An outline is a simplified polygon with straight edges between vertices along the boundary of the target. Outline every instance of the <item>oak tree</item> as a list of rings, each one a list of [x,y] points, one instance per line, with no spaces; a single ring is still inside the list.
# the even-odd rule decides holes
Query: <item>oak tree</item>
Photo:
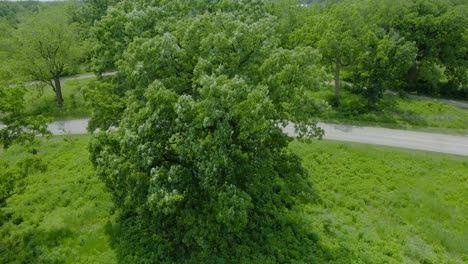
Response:
[[[289,214],[302,202],[312,199],[313,194],[309,175],[301,165],[300,158],[287,149],[290,138],[282,131],[282,126],[293,120],[303,136],[319,136],[323,133],[316,125],[312,117],[321,108],[305,92],[319,85],[323,70],[315,65],[321,58],[312,48],[284,49],[280,47],[275,27],[276,19],[265,11],[261,1],[178,1],[144,2],[122,1],[97,24],[97,32],[108,30],[109,34],[98,47],[96,62],[118,65],[119,75],[114,87],[100,87],[126,103],[122,113],[114,113],[114,129],[96,134],[90,145],[91,159],[98,173],[114,196],[114,201],[120,213],[120,223],[116,230],[124,230],[116,240],[120,259],[125,262],[194,263],[226,262],[231,263],[274,263],[294,260],[311,261],[312,241]],[[124,50],[119,51],[102,43],[114,42]],[[122,29],[113,25],[126,25]]]

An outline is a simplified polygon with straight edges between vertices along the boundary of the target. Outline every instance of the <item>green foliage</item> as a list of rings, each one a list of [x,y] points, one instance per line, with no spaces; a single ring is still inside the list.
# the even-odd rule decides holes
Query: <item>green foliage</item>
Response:
[[[252,250],[246,247],[238,254],[244,254],[237,263],[289,263],[293,261],[285,252],[286,248],[295,247],[297,263],[379,263],[384,262],[425,263],[462,263],[467,260],[466,207],[465,198],[468,164],[464,157],[383,147],[322,141],[315,141],[307,144],[296,142],[290,143],[290,149],[300,155],[314,182],[314,192],[305,194],[315,198],[316,202],[300,201],[301,206],[289,212],[289,222],[271,230],[263,244],[252,245]],[[112,215],[112,200],[103,183],[95,177],[87,157],[86,147],[89,136],[57,137],[34,146],[41,151],[36,155],[28,154],[30,149],[16,145],[6,151],[0,150],[1,167],[0,176],[12,172],[18,176],[24,171],[19,164],[39,164],[38,169],[31,170],[20,186],[21,191],[10,197],[1,212],[3,224],[0,228],[0,263],[117,263],[119,259],[124,263],[137,263],[152,259],[166,249],[162,246],[155,252],[153,245],[162,241],[150,234],[137,218],[128,218],[124,221],[116,221]],[[246,199],[228,187],[219,198],[219,206],[240,207]],[[303,227],[303,233],[317,232],[309,237],[319,245],[300,244],[293,238],[298,236],[293,227],[299,224]],[[214,217],[229,224],[231,228],[238,225],[229,221],[229,209]],[[234,262],[234,259],[223,259],[214,257],[204,259],[204,263]],[[262,256],[257,247],[271,248],[269,254]],[[241,204],[230,204],[231,197]]]
[[[106,14],[108,8],[120,1],[121,0],[82,0],[78,2],[73,11],[73,20],[77,22],[84,27],[88,27],[93,26],[94,22],[100,20],[102,16]]]
[[[94,175],[92,167],[88,160],[86,147],[89,136],[68,138],[55,137],[51,140],[43,140],[32,147],[40,150],[36,155],[30,155],[30,148],[15,145],[6,151],[0,150],[1,167],[0,172],[1,187],[3,187],[3,181],[11,179],[4,177],[10,172],[22,177],[23,173],[27,173],[27,177],[16,183],[20,188],[6,202],[5,207],[1,208],[2,222],[0,229],[0,263],[116,263],[115,255],[109,245],[109,239],[105,232],[108,221],[112,221],[110,213],[112,207],[111,196],[105,191],[105,187]],[[3,170],[6,163],[10,164],[8,170]]]
[[[214,263],[308,261],[311,256],[313,242],[292,217],[290,213],[298,203],[310,197],[304,193],[311,193],[310,182],[297,157],[286,149],[289,140],[280,127],[289,121],[294,121],[303,136],[321,136],[322,132],[312,118],[321,108],[305,92],[318,88],[323,72],[316,64],[321,57],[311,48],[282,49],[278,45],[275,18],[266,12],[261,1],[232,1],[208,2],[200,1],[140,2],[122,1],[97,23],[96,32],[101,32],[95,63],[98,69],[104,69],[110,65],[118,66],[119,75],[111,85],[101,84],[90,90],[90,98],[102,98],[95,109],[91,125],[106,130],[112,125],[116,127],[115,131],[97,134],[90,145],[91,159],[98,174],[112,192],[116,206],[121,210],[119,223],[115,227],[114,241],[122,262]]]
[[[24,103],[23,99],[24,95],[24,87],[20,86],[9,86],[0,83],[0,142],[3,148],[7,148],[16,143],[32,142],[36,135],[46,135],[50,134],[47,128],[46,122],[50,120],[40,115],[38,116],[29,116],[24,113]]]
[[[5,206],[6,200],[11,197],[11,196],[24,190],[24,184],[23,179],[33,173],[38,172],[45,172],[47,169],[47,165],[43,163],[41,158],[36,156],[31,156],[20,159],[15,165],[11,165],[10,162],[2,161],[0,163],[0,205],[1,207]],[[0,223],[0,226],[3,225],[3,219]]]
[[[98,135],[91,144],[91,158],[99,174],[113,193],[115,203],[123,212],[123,222],[132,224],[127,228],[134,232],[140,229],[134,236],[140,237],[142,232],[152,234],[146,246],[152,255],[138,256],[138,262],[150,261],[173,262],[187,261],[194,262],[203,261],[214,262],[216,258],[230,262],[258,260],[259,256],[268,256],[277,261],[283,258],[294,259],[297,253],[294,249],[302,239],[278,232],[278,227],[294,226],[287,217],[288,208],[305,198],[301,194],[310,192],[310,183],[296,156],[284,150],[287,137],[271,123],[276,117],[275,108],[267,96],[266,89],[246,85],[244,80],[206,77],[196,100],[188,96],[179,96],[159,83],[152,84],[145,93],[146,104],[142,106],[135,103],[127,109],[119,129],[122,133]],[[123,261],[129,261],[129,252],[120,246]],[[285,244],[278,242],[293,239],[291,247],[284,248]],[[143,230],[132,225],[143,226]]]
[[[125,108],[125,102],[123,99],[125,92],[121,87],[110,82],[102,80],[94,82],[90,82],[85,90],[83,90],[83,97],[85,98],[87,106],[93,110],[91,114],[92,118],[89,122],[88,127],[88,131],[94,131],[97,129],[106,130],[119,122],[120,118],[120,113],[122,113]]]
[[[395,31],[407,40],[415,43],[417,50],[417,56],[411,68],[407,71],[402,88],[412,91],[434,95],[447,95],[451,94],[466,99],[466,91],[468,84],[466,74],[467,62],[467,49],[466,30],[468,6],[466,3],[446,0],[431,0],[427,1],[417,0],[410,1],[373,1],[375,5],[371,20],[388,31]]]
[[[343,90],[343,99],[339,107],[325,112],[321,115],[321,120],[326,121],[366,125],[425,130],[448,133],[461,134],[465,135],[468,131],[468,109],[456,107],[433,101],[427,101],[418,99],[406,98],[390,95],[384,95],[382,99],[377,106],[377,110],[369,111],[366,98],[359,94],[355,94],[347,90]],[[333,93],[331,88],[311,93],[311,96],[323,99],[330,102],[333,100]]]
[[[333,4],[323,9],[317,8],[305,8],[317,11],[310,11],[306,13],[310,16],[302,18],[303,24],[290,34],[290,42],[302,45],[310,45],[318,48],[323,55],[325,63],[329,63],[335,74],[335,94],[334,105],[338,106],[340,102],[340,82],[343,78],[341,71],[345,71],[346,76],[353,82],[355,89],[367,98],[367,105],[370,110],[375,110],[378,102],[381,98],[385,89],[394,88],[403,85],[403,78],[415,61],[417,50],[414,44],[399,36],[400,33],[373,25],[375,18],[372,18],[375,6],[359,1],[345,1],[340,3]]]
[[[466,98],[467,84],[467,49],[466,16],[468,5],[465,3],[445,0],[423,1],[416,0],[408,1],[386,1],[350,0],[348,1],[329,1],[327,5],[318,5],[302,6],[297,3],[284,1],[280,4],[274,4],[273,9],[280,17],[283,39],[287,46],[303,45],[318,48],[323,56],[324,60],[335,74],[335,105],[339,105],[341,79],[353,82],[355,90],[367,98],[368,111],[375,111],[385,89],[414,91],[438,96],[442,95]]]
[[[91,109],[88,107],[85,94],[87,90],[95,85],[96,81],[94,80],[62,80],[64,102],[61,107],[54,103],[56,100],[56,95],[52,90],[42,84],[32,85],[25,87],[25,93],[24,97],[25,107],[24,112],[28,115],[34,116],[37,115],[41,115],[52,118],[56,120],[62,120],[82,118],[88,118],[91,114]]]
[[[57,104],[62,106],[63,98],[59,78],[68,72],[72,72],[74,67],[78,66],[78,61],[83,53],[82,41],[79,36],[77,27],[71,23],[71,18],[66,5],[57,5],[41,9],[39,13],[29,16],[22,21],[15,32],[15,37],[17,40],[16,58],[18,61],[18,67],[22,72],[33,80],[42,82],[50,86],[56,94]]]
[[[402,80],[412,65],[416,57],[417,50],[413,43],[408,42],[403,39],[398,37],[396,33],[392,32],[392,35],[386,34],[379,38],[378,34],[370,32],[362,39],[361,45],[365,46],[367,50],[359,56],[358,61],[350,70],[353,72],[352,78],[355,86],[354,90],[364,95],[367,99],[367,107],[371,110],[376,110],[378,102],[381,100],[386,89],[397,87],[401,87],[403,83]]]
[[[12,38],[13,27],[7,22],[0,20],[0,60],[3,62],[0,66],[0,80],[5,80],[10,79],[14,76],[13,71],[11,64],[13,64],[11,56],[14,47],[13,43]]]
[[[317,233],[321,250],[316,259],[316,263],[463,263],[467,261],[468,252],[465,246],[468,242],[467,204],[464,199],[468,195],[466,184],[468,177],[468,164],[465,157],[364,145],[332,142],[315,142],[308,144],[293,142],[290,147],[303,158],[304,166],[314,173],[312,177],[320,202],[305,206],[305,215],[310,221],[308,227]]]
[[[61,74],[65,72],[67,67],[72,66],[80,55],[79,44],[75,30],[71,24],[70,18],[66,11],[66,9],[60,6],[56,6],[43,9],[37,14],[29,17],[20,23],[16,37],[17,37],[21,48],[20,58],[24,60],[24,68],[26,72],[32,75],[34,80],[50,80],[54,78],[54,74]]]

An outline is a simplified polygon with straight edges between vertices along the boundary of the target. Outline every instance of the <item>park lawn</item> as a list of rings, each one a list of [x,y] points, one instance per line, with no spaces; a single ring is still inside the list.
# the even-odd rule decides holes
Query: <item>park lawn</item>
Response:
[[[366,108],[366,100],[360,95],[353,94],[345,89],[341,90],[341,106],[335,109],[331,109],[320,117],[322,121],[345,123],[359,125],[365,125],[407,129],[454,134],[468,134],[468,109],[443,104],[439,102],[408,98],[403,98],[391,95],[384,95],[384,97],[378,106],[379,110],[369,112]],[[327,89],[309,93],[314,97],[320,100],[330,101],[333,96],[333,90]]]
[[[318,240],[317,263],[461,263],[468,261],[468,201],[468,161],[466,157],[359,144],[324,141],[305,143],[295,141],[290,144],[290,148],[302,157],[304,166],[309,170],[315,189],[316,203],[302,205],[294,214],[307,228],[316,233]],[[33,262],[50,263],[117,263],[116,256],[110,245],[109,229],[113,221],[111,196],[105,191],[103,183],[93,174],[86,148],[90,136],[67,136],[42,139],[34,146],[48,166],[47,172],[29,175],[25,191],[10,198],[2,212],[10,215],[9,220],[0,227],[0,263],[29,263]],[[20,147],[16,145],[6,151],[0,149],[0,159],[15,162],[28,154],[31,147]]]
[[[459,156],[368,145],[325,141],[302,143],[296,141],[290,144],[291,149],[302,157],[304,166],[309,170],[319,199],[318,203],[305,205],[304,217],[309,219],[310,229],[317,233],[323,254],[318,261],[334,263],[466,263],[468,259],[468,176],[468,158]]]
[[[112,220],[110,213],[112,206],[111,196],[105,190],[104,184],[94,175],[92,166],[88,160],[87,147],[89,136],[67,136],[65,137],[53,137],[47,140],[43,139],[33,147],[39,151],[38,155],[47,165],[47,171],[43,173],[34,173],[27,178],[25,192],[12,196],[7,202],[7,206],[2,209],[2,213],[11,216],[0,228],[0,263],[116,263],[116,257],[109,243],[110,238],[105,233],[107,223]],[[28,150],[32,148],[20,147],[15,145],[6,151],[0,150],[0,159],[15,162],[23,157],[30,155]]]
[[[64,99],[64,103],[62,107],[58,107],[56,100],[55,93],[50,86],[38,85],[26,86],[27,91],[25,95],[25,113],[32,115],[41,115],[52,118],[55,120],[67,120],[85,118],[89,117],[91,114],[91,109],[87,106],[83,92],[96,80],[90,79],[84,80],[67,80],[62,82],[62,91]]]

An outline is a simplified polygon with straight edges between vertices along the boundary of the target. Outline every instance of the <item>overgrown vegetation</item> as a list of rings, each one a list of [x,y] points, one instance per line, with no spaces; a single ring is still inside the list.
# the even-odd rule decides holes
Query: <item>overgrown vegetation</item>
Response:
[[[308,144],[296,142],[291,144],[291,149],[302,157],[304,166],[311,172],[311,177],[319,199],[318,203],[305,205],[305,212],[301,214],[310,229],[317,233],[318,239],[322,254],[318,258],[318,263],[464,263],[468,261],[468,251],[465,245],[468,243],[468,205],[465,198],[468,194],[468,161],[463,157],[366,145],[334,142],[315,142]]]
[[[376,104],[381,98],[385,89],[402,90],[438,96],[450,96],[456,98],[467,98],[468,94],[467,50],[468,36],[466,29],[468,6],[465,1],[439,0],[403,0],[391,1],[345,0],[343,1],[309,1],[310,5],[299,4],[300,1],[276,1],[271,9],[279,18],[283,44],[287,46],[311,46],[320,50],[324,59],[324,63],[329,65],[330,71],[335,74],[335,105],[339,101],[340,80],[347,80],[355,84],[355,92],[363,95],[367,100],[367,107],[371,110],[375,110]]]
[[[25,113],[24,96],[24,87],[19,86],[11,87],[0,82],[0,147],[7,148],[15,143],[32,142],[36,135],[45,135],[49,134],[46,123],[49,120],[41,115],[31,116]]]
[[[112,206],[111,196],[105,190],[103,183],[95,177],[91,164],[88,160],[87,149],[88,136],[75,136],[71,137],[55,137],[49,140],[41,140],[29,147],[15,145],[6,151],[0,149],[0,158],[2,163],[8,164],[8,171],[2,165],[0,173],[0,185],[2,189],[13,174],[18,176],[16,193],[7,200],[5,207],[0,208],[0,263],[116,263],[115,255],[110,246],[108,235],[105,234],[107,223],[112,220],[110,213]],[[31,154],[32,149],[36,150],[36,155]]]
[[[290,215],[308,231],[315,233],[316,246],[302,251],[313,250],[316,263],[347,263],[355,261],[361,263],[462,263],[468,261],[468,253],[464,247],[468,242],[467,205],[464,198],[468,195],[466,186],[468,166],[466,159],[456,156],[357,144],[315,141],[311,143],[292,142],[289,147],[302,157],[304,166],[309,170],[314,186],[314,203],[302,204],[301,208]],[[30,171],[19,192],[6,201],[6,207],[1,209],[2,221],[0,228],[0,263],[28,262],[65,263],[117,263],[117,255],[122,254],[123,246],[137,255],[151,254],[148,247],[139,247],[150,238],[146,236],[132,236],[129,229],[114,220],[111,197],[101,181],[97,179],[88,160],[86,147],[89,136],[71,136],[43,140],[32,147],[40,150],[37,155],[29,154],[31,147],[14,146],[7,151],[0,150],[0,158],[14,170],[24,172],[25,160],[35,159],[43,166]]]
[[[64,120],[71,119],[86,118],[91,115],[91,109],[88,107],[85,96],[87,90],[95,86],[95,80],[68,80],[62,81],[64,89],[63,92],[64,103],[61,107],[54,103],[56,99],[55,93],[49,88],[39,84],[37,85],[30,85],[26,87],[26,92],[24,97],[25,105],[25,113],[33,116],[38,115],[42,115],[53,118],[56,120]]]

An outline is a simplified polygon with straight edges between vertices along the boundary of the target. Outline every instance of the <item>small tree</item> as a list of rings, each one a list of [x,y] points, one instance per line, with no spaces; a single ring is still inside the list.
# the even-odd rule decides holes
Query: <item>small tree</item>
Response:
[[[47,119],[41,116],[34,116],[34,117],[25,115],[23,111],[24,107],[23,99],[24,91],[24,87],[16,86],[12,87],[4,84],[0,84],[0,142],[4,149],[15,143],[32,142],[36,135],[46,135],[50,134],[47,128]]]
[[[62,106],[64,100],[63,98],[60,77],[72,66],[76,64],[82,53],[80,48],[78,36],[74,25],[70,24],[70,17],[68,13],[68,9],[63,4],[42,9],[39,13],[26,18],[23,22],[19,24],[17,32],[18,48],[18,58],[20,65],[20,69],[35,80],[42,82],[52,87],[56,95],[57,105]]]

